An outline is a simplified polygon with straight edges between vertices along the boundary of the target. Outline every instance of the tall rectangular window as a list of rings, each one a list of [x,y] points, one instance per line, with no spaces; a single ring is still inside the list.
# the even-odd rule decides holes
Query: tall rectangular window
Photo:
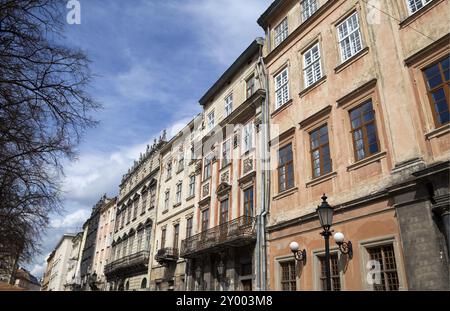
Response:
[[[176,185],[176,203],[181,203],[182,191],[182,184],[181,182]]]
[[[304,71],[303,69],[304,76],[304,80],[305,88],[310,86],[322,78],[321,56],[320,53],[319,43],[316,44],[308,50],[303,54],[303,61]]]
[[[132,212],[132,208],[133,206],[131,202],[127,207],[127,225],[131,220]]]
[[[279,193],[289,189],[294,187],[294,176],[293,161],[292,144],[288,144],[288,145],[280,149],[278,153],[278,183]]]
[[[438,127],[448,123],[449,121],[450,85],[449,62],[450,58],[446,56],[446,58],[424,70],[424,74],[426,82],[428,94],[436,126]]]
[[[253,147],[253,122],[249,122],[243,127],[243,131],[242,140],[243,140],[242,145],[242,152],[244,153],[250,151]]]
[[[138,205],[139,199],[137,199],[139,198],[135,199],[133,203],[134,207],[133,214],[133,220],[137,218],[138,210]]]
[[[340,291],[341,289],[341,284],[339,268],[338,254],[337,253],[334,253],[330,254],[330,263],[331,285],[331,290],[334,291]],[[324,291],[327,289],[326,282],[325,259],[325,256],[320,256],[318,257],[320,264],[320,280],[321,290]]]
[[[168,210],[169,206],[170,192],[171,191],[167,191],[166,190],[165,195],[164,210]]]
[[[301,3],[302,20],[303,22],[305,21],[317,11],[318,7],[318,5],[317,0],[302,0]]]
[[[278,75],[275,76],[275,107],[276,109],[287,103],[289,100],[289,85],[288,68],[283,69]]]
[[[380,151],[377,133],[375,118],[375,113],[373,109],[372,101],[369,101],[364,104],[350,111],[350,115],[354,148],[355,156],[356,160],[360,160],[366,157],[376,153]]]
[[[126,209],[124,208],[123,207],[121,214],[121,224],[120,228],[123,228],[124,226],[126,213]]]
[[[251,77],[246,80],[246,98],[248,98],[252,96],[254,94],[255,90],[255,77],[253,73],[251,76]]]
[[[251,217],[253,217],[253,207],[254,195],[253,186],[245,190],[244,191],[244,216]]]
[[[155,207],[156,197],[156,186],[152,186],[150,189],[150,208],[154,208]]]
[[[225,116],[226,116],[230,115],[233,109],[233,95],[231,94],[225,98]]]
[[[204,159],[203,170],[203,178],[204,180],[210,177],[211,175],[212,154],[208,154]]]
[[[119,228],[120,218],[120,214],[117,214],[117,216],[115,222],[115,226],[114,231],[117,232]]]
[[[141,211],[141,215],[145,213],[147,205],[148,192],[147,190],[142,193],[142,202]]]
[[[178,157],[178,172],[182,171],[184,168],[184,153],[182,152]]]
[[[378,261],[381,275],[381,279],[378,284],[374,283],[372,288],[377,291],[395,291],[399,290],[399,279],[397,269],[395,256],[394,249],[392,244],[368,248],[367,250],[371,259],[369,260]]]
[[[172,166],[171,159],[167,164],[167,169],[166,173],[167,171],[166,179],[167,179],[171,178],[172,172]]]
[[[143,235],[144,231],[142,230],[141,230],[137,232],[137,252],[141,251],[142,249],[142,243]]]
[[[202,232],[206,231],[208,229],[209,225],[209,209],[206,209],[202,211]]]
[[[281,289],[284,291],[295,291],[297,290],[296,281],[296,264],[294,260],[290,261],[282,262],[280,263],[281,273]]]
[[[288,22],[287,17],[286,17],[275,28],[275,47],[277,46],[283,41],[287,38],[288,34]]]
[[[187,220],[186,225],[186,238],[188,238],[192,236],[193,224],[193,217],[189,217]]]
[[[432,1],[433,0],[406,0],[408,8],[409,13],[410,15],[413,14],[419,10]]]
[[[210,130],[215,126],[215,118],[214,111],[210,112],[207,116],[207,129]]]
[[[174,229],[173,243],[173,247],[174,249],[178,249],[179,233],[179,224],[175,224],[173,229]]]
[[[222,167],[224,167],[228,165],[231,161],[231,139],[229,139],[223,143],[222,146]]]
[[[344,62],[361,51],[363,47],[360,27],[357,12],[355,12],[341,23],[337,27],[338,32],[339,44],[341,52],[341,58],[342,62]]]
[[[166,238],[166,228],[163,228],[161,231],[161,247],[160,247],[161,249],[165,248]]]
[[[318,177],[331,172],[332,167],[329,146],[328,127],[326,124],[318,129],[310,133],[310,142],[311,154],[312,168],[313,178]]]
[[[220,202],[220,224],[223,224],[227,222],[228,220],[229,201],[228,199],[228,198]]]
[[[195,175],[193,175],[189,177],[189,197],[193,197],[195,194]]]

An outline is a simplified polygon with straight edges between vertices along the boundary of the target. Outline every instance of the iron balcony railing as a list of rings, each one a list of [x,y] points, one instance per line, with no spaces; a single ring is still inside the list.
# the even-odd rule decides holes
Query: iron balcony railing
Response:
[[[194,257],[198,254],[205,252],[212,251],[217,248],[229,245],[230,246],[234,246],[243,245],[255,239],[255,218],[248,216],[242,216],[192,236],[182,241],[181,246],[180,256],[185,258]]]
[[[148,266],[149,256],[149,251],[141,251],[121,258],[111,262],[112,263],[106,264],[104,269],[105,275],[107,275],[117,271],[134,267],[141,266]]]
[[[155,256],[155,260],[159,263],[161,264],[174,261],[177,261],[179,257],[179,252],[177,248],[163,248],[158,250],[156,255]]]

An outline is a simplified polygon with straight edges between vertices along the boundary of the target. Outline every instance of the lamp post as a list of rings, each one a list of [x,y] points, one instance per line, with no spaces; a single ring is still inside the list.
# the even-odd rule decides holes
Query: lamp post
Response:
[[[325,240],[325,266],[326,284],[326,288],[329,292],[331,289],[330,254],[329,243],[329,239],[331,235],[330,229],[332,224],[333,214],[333,208],[328,204],[326,195],[324,194],[321,199],[322,199],[322,203],[318,207],[316,211],[318,214],[321,226],[322,226],[323,230],[321,233]]]

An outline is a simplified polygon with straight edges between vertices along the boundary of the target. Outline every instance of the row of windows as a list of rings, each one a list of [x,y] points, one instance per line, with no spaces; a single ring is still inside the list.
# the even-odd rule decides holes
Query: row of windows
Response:
[[[338,26],[340,41],[344,46],[344,51],[348,51],[355,47],[350,42],[358,43],[357,41],[349,40],[342,40],[352,36],[353,31],[357,25],[357,19],[352,18],[348,19]],[[319,8],[319,0],[300,0],[301,18],[301,22],[304,22],[312,16]],[[289,34],[288,20],[286,16],[274,29],[274,39],[275,47],[277,46],[287,38]],[[405,0],[408,8],[408,11],[410,15],[415,13],[424,7],[433,0]],[[345,56],[342,61],[345,61]],[[343,35],[341,38],[341,33]]]
[[[400,289],[400,284],[393,244],[386,244],[379,246],[366,248],[369,260],[374,261],[378,263],[378,278],[375,274],[374,279],[371,285],[373,290],[378,291],[396,291]],[[280,262],[280,288],[284,291],[294,291],[298,290],[297,285],[297,268],[295,260],[286,261]],[[343,268],[341,265],[337,252],[331,252],[330,258],[331,290],[336,291],[342,290],[342,280],[341,280]],[[325,255],[317,256],[318,263],[317,280],[321,290],[326,290]]]
[[[173,225],[173,243],[172,247],[175,249],[178,249],[178,245],[180,236],[180,224],[178,223]],[[186,238],[188,238],[192,236],[193,228],[193,217],[190,217],[186,219]],[[166,226],[161,229],[161,236],[160,249],[162,249],[166,247],[166,242],[167,230]]]
[[[115,232],[119,230],[119,227],[122,228],[124,227],[125,223],[127,224],[137,219],[138,212],[139,208],[139,203],[141,200],[141,210],[140,215],[144,215],[148,207],[150,209],[155,207],[156,199],[156,186],[152,186],[149,190],[143,192],[141,197],[136,198],[133,202],[129,204],[117,214],[115,225]],[[150,198],[148,203],[148,197]]]
[[[371,99],[363,104],[349,111],[355,158],[358,161],[363,159],[380,151],[380,145],[378,137],[375,119],[375,115]],[[325,124],[309,133],[309,139],[312,174],[313,178],[316,178],[332,171],[332,161],[330,153],[329,141],[328,124]],[[289,143],[278,150],[278,191],[282,192],[294,187],[294,167],[292,143]]]
[[[254,190],[253,186],[243,190],[243,198],[244,196],[243,205],[243,212],[244,212],[243,216],[253,217],[254,213]],[[229,201],[230,203],[228,196],[226,198],[220,201],[220,207],[219,224],[223,224],[228,222],[229,208]],[[210,209],[208,208],[203,210],[201,216],[201,231],[204,232],[209,229],[210,223]]]
[[[189,178],[189,188],[187,200],[195,196],[195,187],[196,179],[195,175],[191,175]],[[183,185],[182,181],[181,181],[176,184],[176,190],[175,203],[173,204],[181,204],[182,200],[182,191]],[[164,210],[162,211],[166,211],[169,209],[170,203],[170,190],[166,190],[164,200]]]
[[[142,230],[138,230],[136,233],[129,236],[126,239],[122,240],[113,246],[112,253],[112,261],[119,259],[123,257],[137,253],[141,251],[148,251],[150,246],[151,231],[151,227],[147,227]]]

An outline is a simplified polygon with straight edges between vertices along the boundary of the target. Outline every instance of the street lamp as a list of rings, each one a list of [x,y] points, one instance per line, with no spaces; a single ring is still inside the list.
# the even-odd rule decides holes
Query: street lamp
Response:
[[[326,195],[324,194],[321,199],[322,199],[322,203],[318,207],[316,211],[318,214],[321,225],[324,231],[320,234],[325,238],[325,264],[326,286],[328,291],[332,290],[331,289],[331,284],[330,261],[329,238],[331,234],[330,229],[332,224],[333,212],[333,208],[328,204]]]
[[[304,264],[305,264],[306,258],[306,251],[305,249],[301,250],[299,250],[299,245],[298,243],[294,241],[295,242],[291,242],[289,246],[294,255],[296,260],[299,261],[300,261]]]

